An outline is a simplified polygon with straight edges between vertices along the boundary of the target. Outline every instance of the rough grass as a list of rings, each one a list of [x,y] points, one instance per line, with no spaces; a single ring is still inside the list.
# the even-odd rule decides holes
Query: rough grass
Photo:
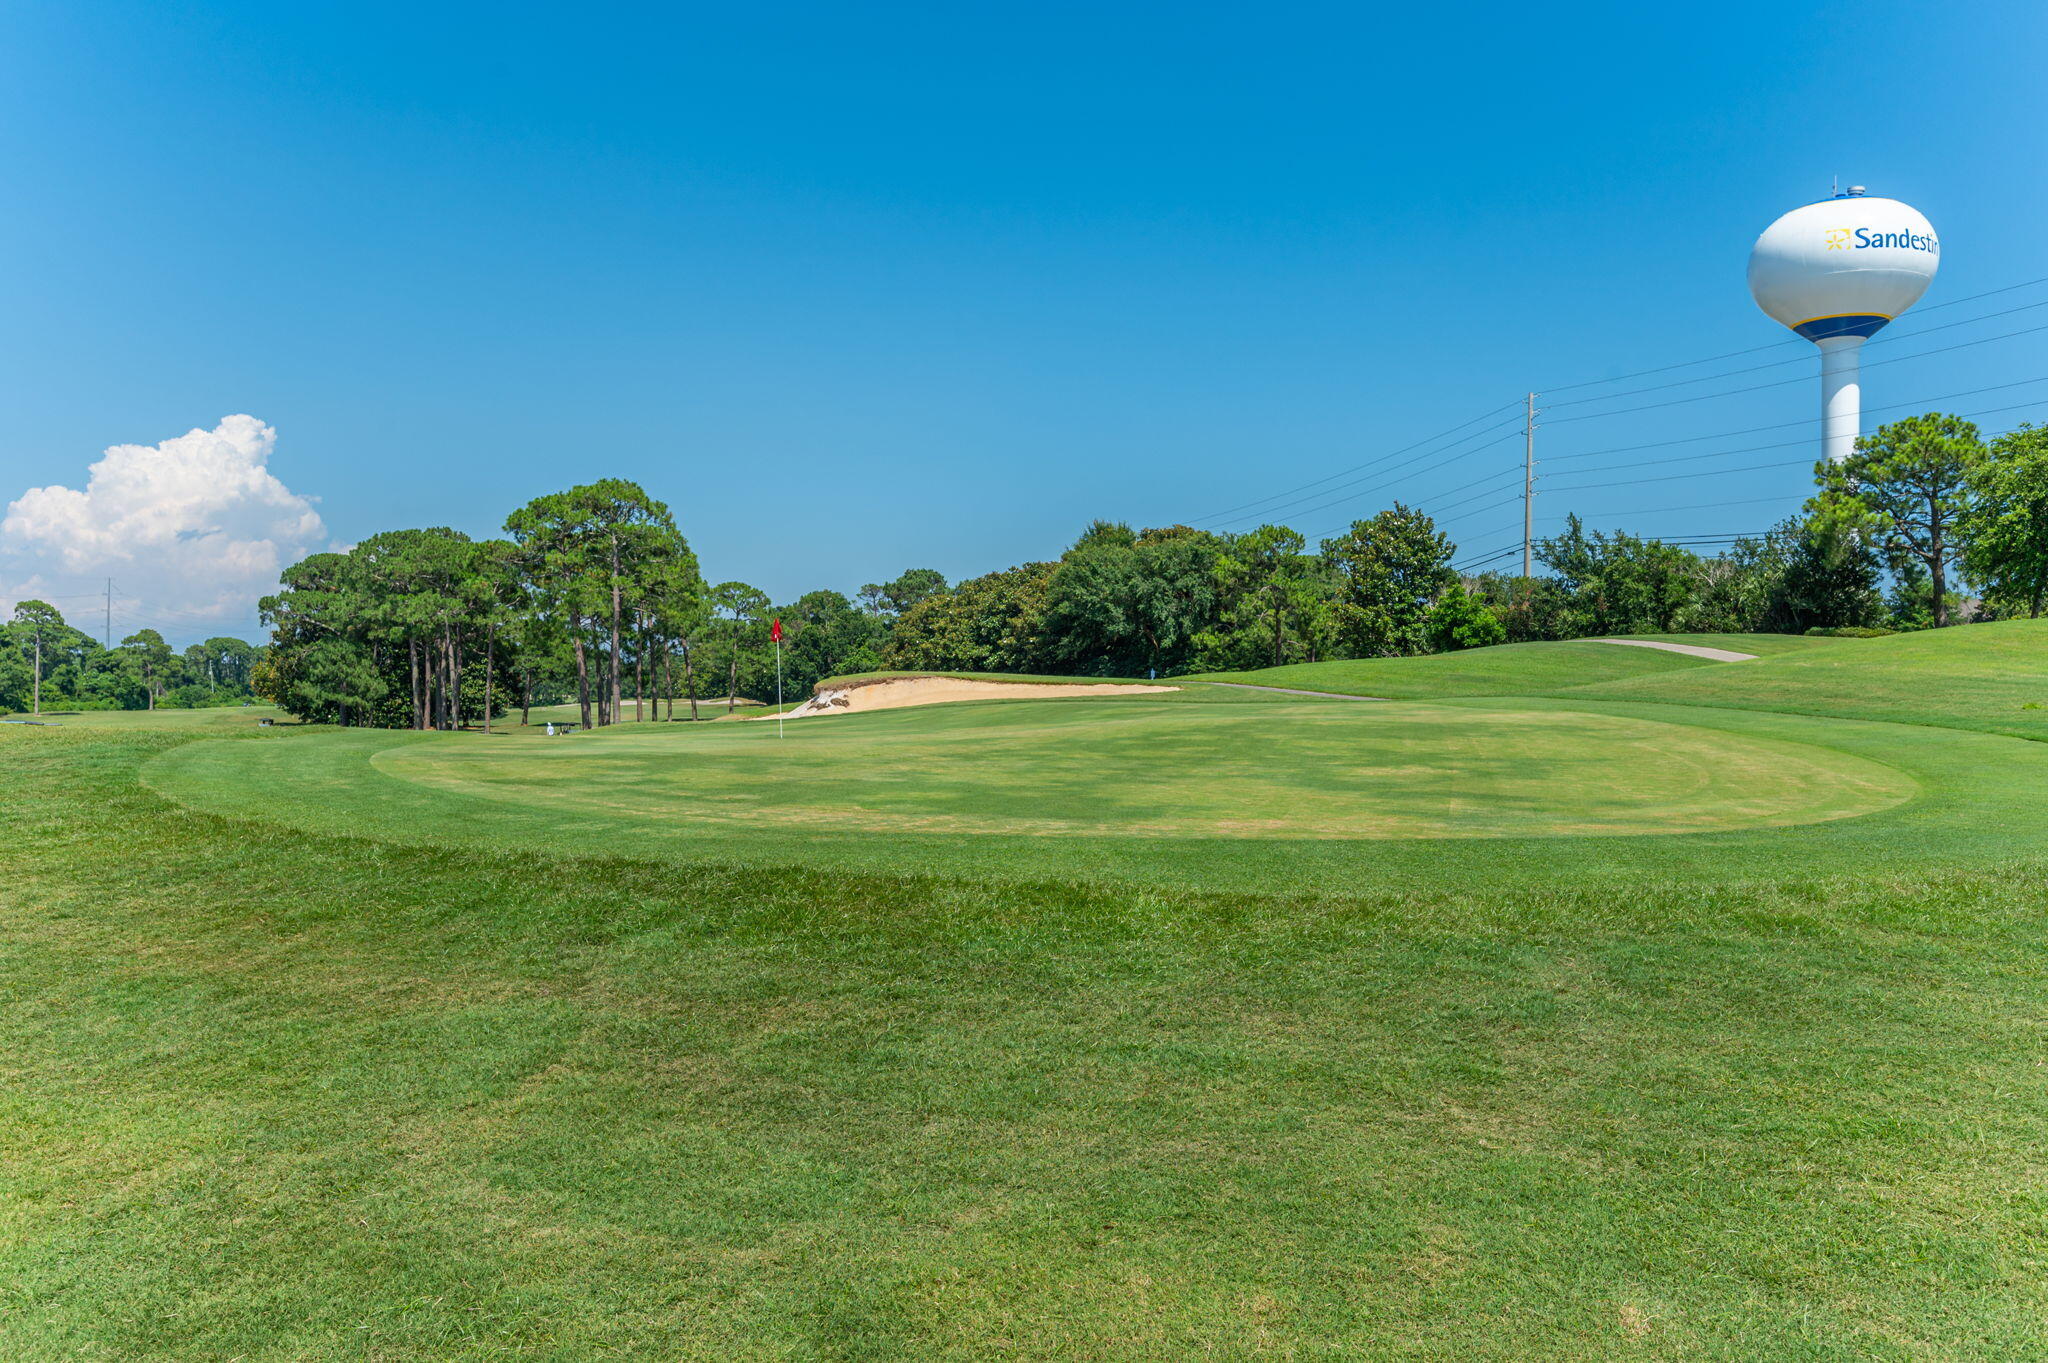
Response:
[[[2048,1142],[2042,830],[2047,746],[1951,729],[1603,702],[1597,709],[1761,740],[1891,747],[1923,792],[1893,812],[1768,834],[1440,841],[1483,857],[1426,882],[1380,877],[1384,840],[1341,886],[1236,893],[921,871],[924,844],[907,842],[893,872],[650,861],[628,836],[432,847],[197,812],[167,801],[137,778],[208,730],[202,722],[0,730],[0,1355],[10,1360],[1157,1359],[1810,1360],[2036,1358],[2048,1353],[2040,1151]],[[1721,849],[1722,876],[1599,878],[1601,858],[1674,843]],[[221,721],[215,731],[262,751],[322,735]],[[263,787],[271,807],[315,803],[321,791],[284,780]]]

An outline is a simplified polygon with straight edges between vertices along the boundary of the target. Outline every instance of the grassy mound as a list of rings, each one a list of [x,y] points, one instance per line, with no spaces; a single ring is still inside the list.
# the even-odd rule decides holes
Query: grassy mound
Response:
[[[1682,670],[1576,688],[1570,695],[1608,699],[1634,699],[1954,727],[2048,741],[2048,620],[2018,620],[1844,642],[1844,646],[1790,652],[1739,667]]]
[[[1997,625],[1723,665],[1600,645],[1615,666],[1671,665],[1570,697],[1368,705],[1209,689],[1108,701],[1011,702],[853,715],[777,741],[772,725],[645,725],[559,739],[257,728],[245,711],[0,729],[0,1055],[2,1357],[198,1360],[934,1359],[1876,1359],[2048,1357],[2038,1166],[2048,1128],[2039,1021],[2047,1012],[2048,745],[1990,732],[2042,674],[2041,630]],[[1768,799],[1762,824],[1616,836],[1601,821]],[[1757,677],[1762,705],[1929,714],[1912,725],[1734,708],[1732,686]],[[1234,804],[1291,820],[1342,819],[1343,837],[1217,829]],[[1857,816],[1778,826],[1767,820],[1853,794],[1859,780],[1885,787]],[[1052,824],[1032,833],[890,828],[1010,816]],[[865,810],[850,828],[804,818],[814,809]]]
[[[1717,666],[1711,660],[1659,650],[1581,640],[1515,644],[1419,657],[1346,660],[1282,666],[1235,673],[1201,674],[1200,679],[1402,699],[1551,694],[1564,688]],[[1820,648],[1845,646],[1843,641],[1771,635],[1618,636],[1687,643],[1747,653],[1801,653]]]

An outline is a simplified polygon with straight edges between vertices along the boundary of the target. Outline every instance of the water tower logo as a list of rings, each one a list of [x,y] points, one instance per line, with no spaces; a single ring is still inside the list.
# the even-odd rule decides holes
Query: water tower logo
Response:
[[[1827,249],[1849,249],[1853,234],[1853,229],[1846,227],[1828,228],[1825,238]]]

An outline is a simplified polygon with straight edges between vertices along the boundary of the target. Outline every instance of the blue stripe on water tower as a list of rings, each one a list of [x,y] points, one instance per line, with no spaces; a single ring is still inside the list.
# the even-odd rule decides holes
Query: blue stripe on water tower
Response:
[[[1848,314],[1811,319],[1794,325],[1792,330],[1810,341],[1849,336],[1866,338],[1874,334],[1892,319],[1887,316],[1875,314]]]

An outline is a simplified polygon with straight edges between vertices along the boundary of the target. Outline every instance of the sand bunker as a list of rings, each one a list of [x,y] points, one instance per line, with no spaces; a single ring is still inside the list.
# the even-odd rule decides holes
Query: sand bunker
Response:
[[[933,676],[916,676],[874,679],[823,688],[802,705],[786,713],[787,718],[811,717],[951,702],[996,699],[1052,699],[1085,696],[1144,694],[1175,691],[1180,688],[1164,685],[1124,684],[1071,684],[995,682]]]

